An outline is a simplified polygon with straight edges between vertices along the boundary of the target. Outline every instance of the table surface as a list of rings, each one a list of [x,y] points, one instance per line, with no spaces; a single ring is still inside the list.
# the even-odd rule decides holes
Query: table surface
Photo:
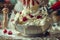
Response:
[[[57,40],[59,37],[60,39],[60,34],[59,33],[57,34],[51,35],[53,36],[43,37],[27,37],[21,36],[17,36],[17,33],[20,33],[14,30],[11,30],[13,33],[12,35],[8,35],[7,33],[5,34],[3,33],[3,29],[0,29],[0,39],[4,40],[7,39],[12,39],[10,40],[16,39],[27,40],[45,40],[49,39],[50,40],[50,39]],[[9,32],[10,30],[11,29],[7,29]]]

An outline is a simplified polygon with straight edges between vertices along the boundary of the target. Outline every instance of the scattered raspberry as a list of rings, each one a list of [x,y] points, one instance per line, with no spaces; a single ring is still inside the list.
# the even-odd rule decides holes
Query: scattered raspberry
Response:
[[[27,21],[28,20],[27,17],[23,17],[23,21]]]
[[[10,31],[9,30],[8,35],[12,35],[12,31]]]
[[[8,32],[7,31],[5,28],[3,32],[4,34]]]

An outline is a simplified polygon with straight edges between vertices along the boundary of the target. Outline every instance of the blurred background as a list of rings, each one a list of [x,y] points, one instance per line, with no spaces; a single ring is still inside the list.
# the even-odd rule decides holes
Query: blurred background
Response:
[[[0,0],[0,14],[1,12],[1,11],[4,6],[4,4],[8,4],[7,5],[9,9],[10,12],[14,7],[17,2],[17,0]],[[60,0],[45,0],[45,3],[49,3],[47,4],[50,5],[50,6],[56,2]]]
[[[17,1],[18,0],[0,0],[0,14],[1,12],[1,11],[4,6],[4,4],[8,4],[7,5],[10,11],[12,10]]]

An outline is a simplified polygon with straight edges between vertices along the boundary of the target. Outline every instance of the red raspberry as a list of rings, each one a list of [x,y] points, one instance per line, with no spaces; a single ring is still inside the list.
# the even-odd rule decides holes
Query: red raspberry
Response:
[[[38,17],[37,15],[37,19],[39,19],[43,17],[39,15]]]
[[[23,21],[27,21],[28,20],[27,17],[23,17]]]
[[[8,32],[7,31],[5,28],[3,32],[4,34]]]
[[[8,35],[12,35],[12,31],[10,31],[9,30]]]

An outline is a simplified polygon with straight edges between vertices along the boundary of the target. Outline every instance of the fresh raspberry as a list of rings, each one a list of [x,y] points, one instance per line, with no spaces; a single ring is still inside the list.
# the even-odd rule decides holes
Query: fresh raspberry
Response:
[[[9,30],[8,35],[12,35],[12,31],[10,31]]]
[[[3,32],[4,34],[8,32],[7,31],[5,28]]]
[[[27,21],[28,20],[27,17],[23,17],[23,21]]]

